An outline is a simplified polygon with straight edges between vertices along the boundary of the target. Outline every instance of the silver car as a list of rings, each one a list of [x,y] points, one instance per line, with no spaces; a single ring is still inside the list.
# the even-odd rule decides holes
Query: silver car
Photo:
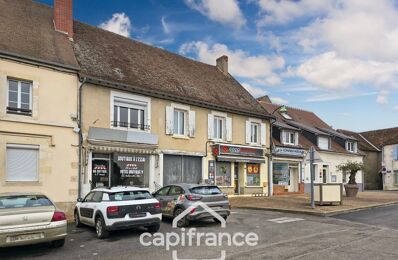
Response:
[[[60,247],[64,245],[67,234],[67,221],[64,212],[57,210],[52,201],[42,194],[38,193],[0,193],[0,247],[6,247],[41,243],[46,242],[51,242],[52,246],[56,247]]]
[[[152,195],[161,202],[162,215],[166,217],[176,217],[196,202],[201,201],[226,220],[230,213],[230,206],[228,196],[221,191],[217,186],[212,185],[190,184],[177,184],[165,186]],[[200,206],[194,209],[176,224],[180,227],[187,226],[189,222],[194,220],[211,219],[218,221],[215,217]]]

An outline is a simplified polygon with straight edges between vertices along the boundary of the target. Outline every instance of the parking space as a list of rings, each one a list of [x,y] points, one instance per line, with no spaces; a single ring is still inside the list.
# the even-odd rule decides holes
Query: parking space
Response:
[[[193,223],[190,227],[204,233],[217,232],[233,234],[239,232],[245,233],[254,232],[258,235],[259,240],[257,246],[228,246],[226,242],[223,246],[207,247],[202,245],[190,247],[175,246],[168,250],[161,246],[144,246],[140,244],[140,235],[146,230],[140,229],[124,230],[113,232],[109,238],[102,240],[98,240],[93,229],[86,227],[81,228],[69,227],[70,234],[64,247],[57,249],[48,248],[47,245],[39,245],[4,249],[0,250],[1,259],[123,259],[172,259],[172,250],[176,250],[180,258],[200,259],[220,256],[221,251],[225,250],[228,259],[254,259],[275,258],[279,259],[296,258],[315,258],[321,252],[327,254],[322,258],[329,259],[334,255],[340,256],[345,253],[341,251],[348,246],[355,252],[359,252],[364,249],[367,243],[371,243],[373,238],[379,238],[378,245],[383,240],[383,236],[388,230],[338,219],[303,215],[298,215],[268,211],[248,210],[234,210],[227,222],[227,227],[223,230],[219,224],[211,220]],[[162,223],[159,233],[164,235],[169,232],[182,232],[171,227],[171,220],[165,219]],[[398,242],[398,233],[389,233],[389,242],[384,243],[389,256],[395,252],[388,248],[392,241]],[[369,256],[380,254],[375,248],[370,247],[366,249]]]

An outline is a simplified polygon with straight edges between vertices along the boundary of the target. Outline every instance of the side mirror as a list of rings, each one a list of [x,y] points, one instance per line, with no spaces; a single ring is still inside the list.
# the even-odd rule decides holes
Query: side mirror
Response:
[[[78,198],[77,201],[78,202],[83,202],[83,199],[82,198]]]

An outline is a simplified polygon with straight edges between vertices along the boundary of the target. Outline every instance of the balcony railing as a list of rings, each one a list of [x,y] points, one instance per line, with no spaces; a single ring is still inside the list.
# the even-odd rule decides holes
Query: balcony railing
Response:
[[[138,124],[125,122],[117,121],[111,121],[111,126],[115,127],[131,129],[144,130],[142,131],[149,130],[150,130],[150,125],[142,124]]]

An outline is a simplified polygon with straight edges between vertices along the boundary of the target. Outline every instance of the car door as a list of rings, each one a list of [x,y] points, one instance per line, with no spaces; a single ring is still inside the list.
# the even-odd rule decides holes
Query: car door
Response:
[[[165,211],[167,204],[166,198],[168,193],[170,189],[170,186],[166,186],[162,188],[155,193],[154,196],[161,204],[162,212],[162,214],[165,214]]]
[[[182,187],[175,185],[171,186],[171,187],[165,200],[167,201],[167,205],[165,210],[167,215],[172,216],[174,215],[174,210],[179,196],[185,193]]]
[[[99,191],[95,191],[93,196],[91,200],[88,204],[87,207],[91,213],[88,220],[89,222],[89,224],[94,225],[95,223],[95,214],[99,208],[100,206],[101,201],[102,203],[103,192]]]
[[[88,193],[81,203],[80,208],[79,206],[80,217],[80,221],[86,224],[88,224],[91,222],[89,221],[93,214],[92,209],[90,209],[90,204],[94,195],[94,191],[93,191],[89,193]]]

